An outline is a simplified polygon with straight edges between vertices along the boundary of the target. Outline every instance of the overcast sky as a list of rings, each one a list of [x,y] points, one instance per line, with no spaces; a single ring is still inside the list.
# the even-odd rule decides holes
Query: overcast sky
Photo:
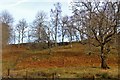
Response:
[[[54,7],[53,4],[57,2],[61,2],[62,6],[62,15],[70,15],[71,13],[72,12],[68,9],[70,9],[69,5],[70,7],[69,3],[72,1],[68,0],[1,0],[0,3],[0,12],[4,10],[5,10],[9,11],[12,15],[14,17],[15,21],[16,22],[21,19],[24,18],[28,21],[26,22],[30,22],[29,23],[33,21],[35,16],[37,12],[42,10],[48,14],[48,18],[50,15],[50,10]]]

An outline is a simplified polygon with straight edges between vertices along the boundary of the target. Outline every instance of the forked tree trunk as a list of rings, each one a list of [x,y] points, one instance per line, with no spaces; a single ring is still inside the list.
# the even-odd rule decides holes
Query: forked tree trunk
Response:
[[[103,51],[104,49],[104,45],[101,45],[101,68],[104,69],[109,69],[109,68],[106,61],[106,57]]]

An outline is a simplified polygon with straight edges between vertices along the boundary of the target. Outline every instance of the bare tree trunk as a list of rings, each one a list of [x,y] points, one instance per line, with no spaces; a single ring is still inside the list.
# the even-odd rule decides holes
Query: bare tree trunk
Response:
[[[62,46],[64,43],[64,38],[62,36]]]
[[[70,48],[72,48],[72,34],[70,37]]]
[[[91,40],[89,36],[88,41],[88,54],[91,55],[92,51]]]
[[[64,24],[63,23],[62,30],[62,46],[64,42],[64,32],[63,28]]]
[[[22,41],[23,44],[23,37],[21,41]]]
[[[21,36],[20,38],[20,33],[19,31],[18,38],[18,48],[20,48],[20,44],[21,40],[20,41]]]
[[[23,44],[23,30],[22,32],[22,37],[21,40]]]
[[[57,32],[58,26],[58,21],[57,23],[58,19],[58,13],[57,12],[56,17],[55,30],[55,47],[57,47],[57,36],[58,30]]]
[[[53,44],[49,41],[51,40],[48,41],[48,46],[49,50],[48,54],[51,55],[51,44]]]
[[[57,28],[54,30],[56,30],[55,39],[55,48],[57,45]]]
[[[10,74],[10,69],[8,69],[7,77],[8,76],[9,78]]]
[[[62,46],[64,43],[64,33],[62,36]]]
[[[101,68],[104,69],[109,69],[109,68],[106,62],[106,57],[103,51],[104,49],[104,45],[101,45]]]
[[[18,38],[18,42],[20,45],[20,33],[19,31]]]
[[[14,43],[15,45],[16,41],[15,31],[13,33]]]

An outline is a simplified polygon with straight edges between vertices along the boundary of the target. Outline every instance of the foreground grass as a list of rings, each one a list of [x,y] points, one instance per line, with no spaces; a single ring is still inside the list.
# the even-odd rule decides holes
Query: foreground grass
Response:
[[[84,67],[80,66],[82,67],[64,67],[60,68],[56,67],[50,68],[36,68],[38,69],[34,68],[30,69],[29,68],[21,70],[11,70],[11,77],[16,78],[22,78],[26,76],[27,74],[27,78],[52,78],[52,74],[55,73],[55,76],[61,78],[94,78],[92,77],[97,78],[118,78],[118,72],[117,74],[118,70],[118,67],[111,67],[111,69],[107,70],[102,70],[102,69],[98,67],[93,67],[95,68],[91,67]]]

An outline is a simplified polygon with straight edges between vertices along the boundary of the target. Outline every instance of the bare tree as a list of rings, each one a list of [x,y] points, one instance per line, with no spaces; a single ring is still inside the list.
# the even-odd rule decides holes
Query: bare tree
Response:
[[[116,19],[116,22],[117,26],[115,30],[115,37],[114,41],[115,45],[114,43],[116,49],[118,45],[118,39],[117,41],[118,36],[116,35],[119,33],[120,25],[119,27],[120,23],[120,1],[117,2],[113,4],[115,5],[111,5],[111,8],[115,9],[112,11],[114,11],[114,15]]]
[[[52,35],[51,35],[50,22],[49,22],[47,26],[47,31],[46,29],[47,37],[47,42],[49,50],[48,54],[51,55],[52,50],[51,49],[53,43],[51,39],[50,39]]]
[[[57,43],[58,39],[57,41],[58,36],[58,32],[60,31],[58,31],[60,27],[60,23],[61,11],[61,4],[59,2],[55,4],[54,3],[55,9],[51,9],[51,19],[54,30],[53,29],[54,33],[55,45],[56,47],[57,45]]]
[[[2,11],[0,14],[1,14],[0,17],[0,22],[4,23],[10,26],[13,22],[13,18],[11,14],[7,11],[5,10],[6,11]]]
[[[106,69],[108,69],[109,68],[106,62],[106,57],[108,52],[104,52],[106,51],[105,48],[106,50],[105,46],[109,43],[110,43],[110,42],[115,34],[115,30],[117,25],[116,21],[117,21],[115,16],[116,12],[114,12],[118,9],[112,7],[117,3],[115,2],[105,2],[101,3],[97,2],[92,3],[90,2],[78,2],[74,4],[77,4],[73,6],[79,7],[76,9],[81,8],[80,11],[80,12],[84,12],[84,21],[81,21],[83,25],[81,25],[85,28],[81,30],[83,30],[83,34],[85,34],[89,40],[89,38],[91,38],[95,39],[98,43],[98,46],[100,46],[100,50],[101,64],[101,68]],[[80,14],[79,12],[78,14]],[[94,45],[96,45],[95,43]]]
[[[28,25],[25,19],[21,19],[23,20],[20,20],[16,26],[16,29],[18,33],[18,43],[23,43],[24,41],[25,36],[26,38],[26,30],[28,26]]]
[[[28,44],[31,40],[31,35],[32,37],[31,30],[32,29],[28,29],[27,33],[28,31],[27,35],[28,39],[27,37],[28,40]]]
[[[85,35],[85,34],[82,33],[85,31],[84,28],[85,16],[85,12],[84,7],[82,11],[81,8],[79,10],[76,6],[80,5],[78,6],[82,6],[78,3],[76,4],[72,4],[73,15],[73,19],[74,23],[73,29],[76,29],[79,33],[81,43],[84,39]]]
[[[67,28],[68,20],[68,16],[64,16],[61,21],[62,22],[61,25],[61,32],[62,40],[62,44],[63,44],[65,36],[67,30],[66,26]]]
[[[16,36],[16,31],[15,27],[13,27],[12,32],[12,37],[13,41],[12,39],[13,43],[14,45],[16,43],[16,39],[17,35]]]
[[[5,24],[8,25],[9,33],[10,34],[8,42],[10,42],[11,41],[13,36],[12,35],[13,30],[14,32],[12,25],[14,21],[13,16],[7,11],[5,10],[1,12],[0,15],[0,22]]]
[[[35,41],[39,42],[43,42],[47,40],[47,36],[46,29],[47,29],[46,22],[47,16],[45,12],[41,11],[40,13],[39,11],[35,17],[35,19],[33,23],[34,24],[33,27],[33,32],[34,30],[33,34],[34,33],[33,37],[37,39]]]
[[[72,47],[72,43],[73,37],[75,34],[74,35],[75,29],[73,28],[74,26],[73,16],[70,16],[68,22],[67,21],[67,26],[66,31],[67,29],[66,35],[68,36],[70,44],[71,44],[71,49]]]

